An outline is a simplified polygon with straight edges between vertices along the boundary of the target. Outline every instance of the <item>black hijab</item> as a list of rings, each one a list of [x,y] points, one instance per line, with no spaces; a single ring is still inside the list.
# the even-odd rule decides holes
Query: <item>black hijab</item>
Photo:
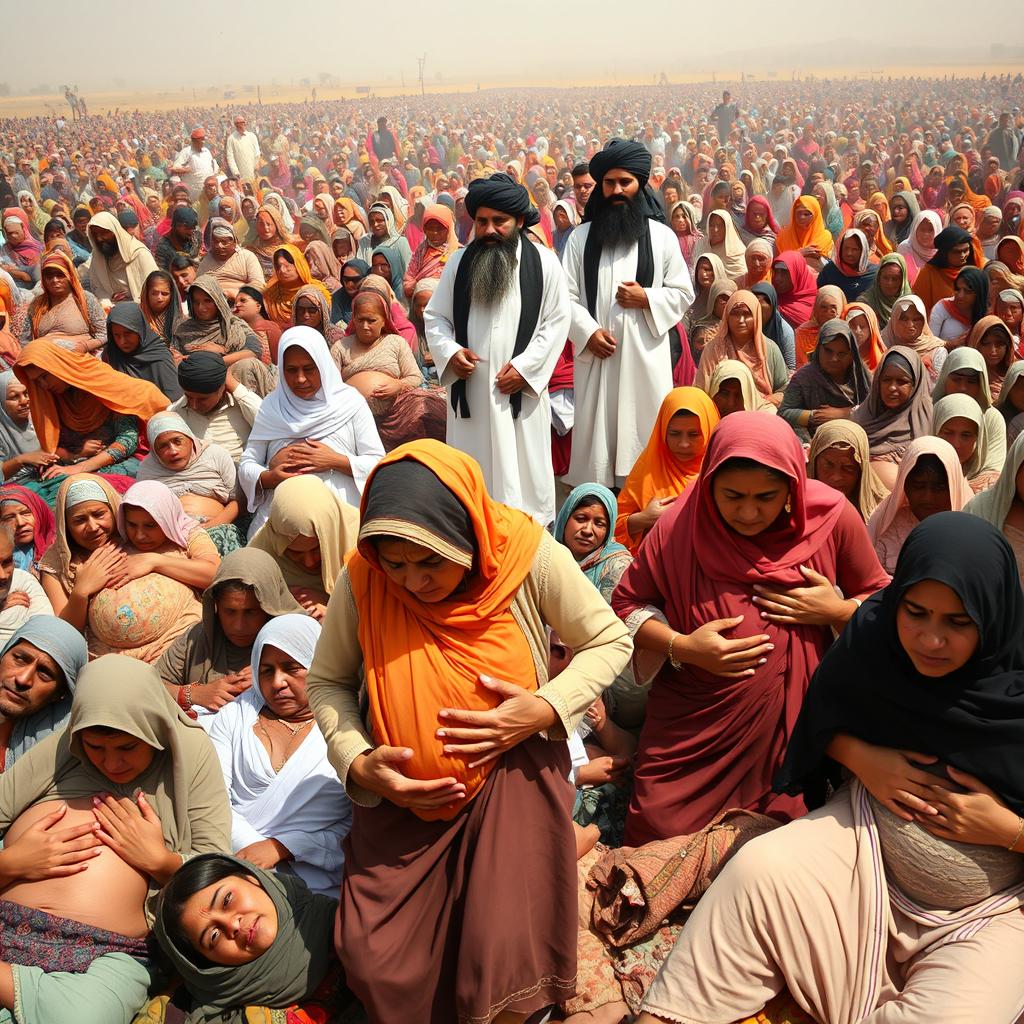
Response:
[[[972,242],[972,236],[965,230],[955,225],[949,225],[936,235],[934,241],[936,252],[929,262],[932,266],[943,269],[948,269],[948,259],[951,249],[959,245]],[[974,266],[973,244],[968,254],[968,265]]]
[[[782,318],[778,310],[778,296],[775,287],[767,282],[760,282],[750,289],[754,294],[767,298],[771,306],[772,312],[771,316],[763,320],[762,330],[764,335],[781,347],[785,332]]]
[[[342,282],[342,286],[332,293],[332,298],[330,316],[333,323],[347,322],[351,319],[353,297],[350,297]],[[371,268],[364,260],[354,258],[347,261],[342,265],[341,274],[342,280],[346,271],[357,271],[364,279],[370,272]]]
[[[988,784],[1017,814],[1024,811],[1024,602],[1015,555],[1000,531],[983,519],[963,512],[947,512],[928,517],[912,531],[901,551],[891,585],[865,601],[822,660],[811,681],[781,769],[775,781],[776,791],[822,796],[826,778],[838,779],[837,766],[824,753],[833,736],[844,732],[872,744],[930,754]],[[978,649],[963,667],[939,679],[918,675],[897,637],[896,614],[905,591],[925,579],[944,583],[957,593],[979,632]]]
[[[104,348],[103,359],[116,370],[129,376],[146,380],[152,383],[173,402],[182,397],[182,391],[175,364],[166,343],[152,331],[138,303],[134,302],[120,302],[113,306],[107,318],[107,343]],[[140,336],[139,346],[133,353],[126,355],[114,344],[113,329],[115,323]],[[177,299],[172,296],[172,304]]]
[[[974,302],[971,313],[971,325],[975,324],[987,314],[989,301],[989,286],[988,275],[982,270],[972,265],[967,265],[957,275],[957,280],[963,278],[974,294]]]

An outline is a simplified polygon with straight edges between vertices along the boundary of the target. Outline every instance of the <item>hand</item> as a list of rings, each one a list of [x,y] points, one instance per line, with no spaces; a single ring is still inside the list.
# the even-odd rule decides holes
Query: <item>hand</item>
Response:
[[[393,378],[385,382],[378,384],[372,391],[370,397],[377,399],[384,399],[392,397],[403,388],[399,380]]]
[[[817,258],[819,254],[818,250],[815,246],[811,245],[803,247],[798,251],[807,258]]]
[[[934,815],[916,814],[915,819],[934,835],[957,842],[1009,848],[1020,832],[1020,817],[1006,806],[994,792],[973,776],[949,766],[946,771],[953,782],[966,789],[968,793],[956,793],[933,779],[929,801],[936,811]]]
[[[441,808],[463,800],[466,795],[465,785],[450,777],[433,780],[416,780],[407,778],[401,771],[403,763],[414,757],[412,749],[389,746],[380,746],[355,758],[350,767],[348,776],[355,784],[399,806],[411,809],[430,810]]]
[[[108,794],[93,798],[93,814],[101,827],[98,835],[101,841],[132,867],[151,876],[160,875],[166,864],[168,851],[163,836],[161,822],[141,791],[134,800],[127,798],[118,798]]]
[[[510,395],[519,393],[526,385],[526,380],[511,363],[506,363],[495,377],[495,385],[501,394]]]
[[[29,596],[25,591],[9,591],[3,605],[4,611],[19,607],[29,608],[31,603]]]
[[[454,354],[448,362],[448,366],[458,379],[467,380],[473,372],[477,363],[480,362],[480,357],[464,346],[462,349]]]
[[[274,838],[269,838],[251,844],[237,851],[234,855],[239,859],[247,861],[256,867],[265,870],[273,869],[279,862],[293,860],[293,855],[284,845]]]
[[[53,464],[40,473],[40,480],[50,480],[72,475],[77,475],[80,471],[73,466]]]
[[[614,354],[618,343],[612,334],[602,328],[598,328],[591,336],[588,340],[586,347],[597,359],[606,359]]]
[[[599,733],[607,722],[607,711],[603,700],[599,698],[586,710],[585,718],[590,725],[594,733]]]
[[[118,547],[108,543],[92,552],[86,560],[77,567],[75,578],[74,589],[80,596],[89,599],[105,588],[120,585],[124,577],[126,557]]]
[[[438,716],[444,726],[435,734],[444,741],[444,753],[466,756],[478,755],[468,766],[473,768],[493,760],[518,743],[551,726],[557,721],[556,713],[547,701],[510,682],[480,675],[479,680],[483,686],[502,697],[502,703],[493,709],[485,711],[445,708],[439,711]]]
[[[98,439],[88,439],[81,445],[80,454],[83,458],[89,458],[99,454],[106,449],[106,445]]]
[[[742,679],[752,676],[758,667],[766,662],[766,654],[774,649],[767,635],[759,635],[728,641],[721,634],[738,626],[743,620],[743,616],[729,618],[714,620],[701,626],[688,636],[683,643],[683,657],[678,659],[712,674],[733,679]],[[677,652],[682,637],[676,641]]]
[[[156,572],[160,556],[154,553],[139,553],[132,555],[124,556],[124,561],[120,581],[116,586],[122,586],[129,582],[150,574]]]
[[[290,589],[292,594],[306,612],[321,623],[326,611],[327,595],[317,588],[295,587]]]
[[[760,610],[762,618],[778,624],[795,625],[815,625],[828,626],[842,621],[846,604],[838,594],[833,583],[825,577],[805,566],[800,566],[800,570],[809,585],[805,587],[794,587],[779,592],[760,585],[753,586],[756,594],[752,599]]]
[[[131,294],[122,290],[112,294],[112,301],[115,303],[131,300]]]
[[[646,291],[640,284],[634,281],[621,283],[616,292],[615,300],[621,307],[626,308],[640,309],[649,307],[649,302]]]
[[[640,513],[635,513],[629,517],[628,527],[630,534],[644,533],[651,529],[658,521],[664,512],[676,501],[678,496],[669,496],[662,498],[653,498]]]
[[[576,774],[576,784],[578,788],[587,785],[600,785],[620,782],[627,773],[632,759],[624,755],[615,756],[603,756],[592,759],[585,765],[580,766]]]
[[[22,454],[17,457],[17,461],[23,466],[29,466],[48,467],[53,465],[57,461],[58,457],[56,453],[39,450]]]
[[[821,425],[822,423],[837,419],[849,418],[852,412],[852,408],[842,408],[822,406],[812,412],[810,418],[810,425],[816,427]]]
[[[296,461],[316,472],[340,469],[342,455],[319,440],[307,439],[292,447]]]
[[[80,354],[87,354],[92,350],[87,342],[80,340],[73,342],[74,347],[74,351]],[[86,442],[90,444],[94,442]]]
[[[76,874],[87,869],[89,861],[102,853],[102,844],[98,836],[99,826],[95,821],[59,830],[55,828],[67,812],[67,804],[61,804],[58,808],[45,815],[31,826],[15,841],[6,845],[0,856],[3,860],[4,875],[11,881],[37,881]]]
[[[241,671],[229,674],[204,684],[193,684],[191,693],[194,703],[214,713],[233,700],[252,686],[251,667],[246,665]]]

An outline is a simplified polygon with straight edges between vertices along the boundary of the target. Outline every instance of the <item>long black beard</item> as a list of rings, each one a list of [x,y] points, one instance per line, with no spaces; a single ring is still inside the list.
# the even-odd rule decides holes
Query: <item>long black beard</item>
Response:
[[[515,231],[508,237],[501,237],[497,243],[486,245],[481,243],[475,253],[469,272],[469,283],[471,303],[490,306],[497,304],[508,295],[513,285],[519,241],[519,232]]]
[[[625,248],[637,242],[647,227],[647,219],[636,199],[626,198],[624,202],[618,203],[606,202],[591,222],[591,233],[602,248]]]

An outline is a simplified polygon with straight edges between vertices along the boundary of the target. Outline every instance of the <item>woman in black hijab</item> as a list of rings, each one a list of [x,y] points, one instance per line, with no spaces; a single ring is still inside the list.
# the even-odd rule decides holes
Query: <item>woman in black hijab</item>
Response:
[[[183,396],[175,364],[167,345],[150,327],[138,303],[122,302],[113,306],[107,318],[107,341],[102,358],[115,369],[130,376],[146,380],[157,386],[172,402]]]
[[[693,912],[648,996],[637,1024],[683,1019],[698,1021],[746,1019],[784,990],[823,1024],[939,1020],[1013,1022],[1024,1005],[1024,980],[1017,966],[1024,935],[1024,686],[1024,601],[1012,549],[997,529],[964,513],[940,513],[917,526],[903,547],[892,583],[864,604],[823,659],[811,682],[776,786],[782,791],[825,796],[825,779],[844,784],[823,807],[744,846],[730,861]]]

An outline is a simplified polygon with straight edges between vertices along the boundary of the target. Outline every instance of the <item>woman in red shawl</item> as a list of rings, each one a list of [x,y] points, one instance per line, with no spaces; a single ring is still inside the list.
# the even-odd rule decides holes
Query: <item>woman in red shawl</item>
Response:
[[[778,313],[795,329],[810,319],[817,292],[816,275],[811,271],[802,253],[791,250],[780,253],[773,262],[771,282],[778,296]]]
[[[781,419],[742,411],[724,418],[711,436],[699,478],[651,530],[613,595],[612,604],[635,638],[634,672],[638,683],[654,677],[635,765],[635,786],[627,820],[626,845],[697,832],[725,808],[740,807],[786,819],[805,812],[800,799],[772,794],[772,777],[779,768],[808,683],[832,637],[829,629],[841,629],[863,599],[888,583],[859,514],[837,491],[806,477],[804,452],[791,428]],[[834,584],[848,597],[839,599]]]

